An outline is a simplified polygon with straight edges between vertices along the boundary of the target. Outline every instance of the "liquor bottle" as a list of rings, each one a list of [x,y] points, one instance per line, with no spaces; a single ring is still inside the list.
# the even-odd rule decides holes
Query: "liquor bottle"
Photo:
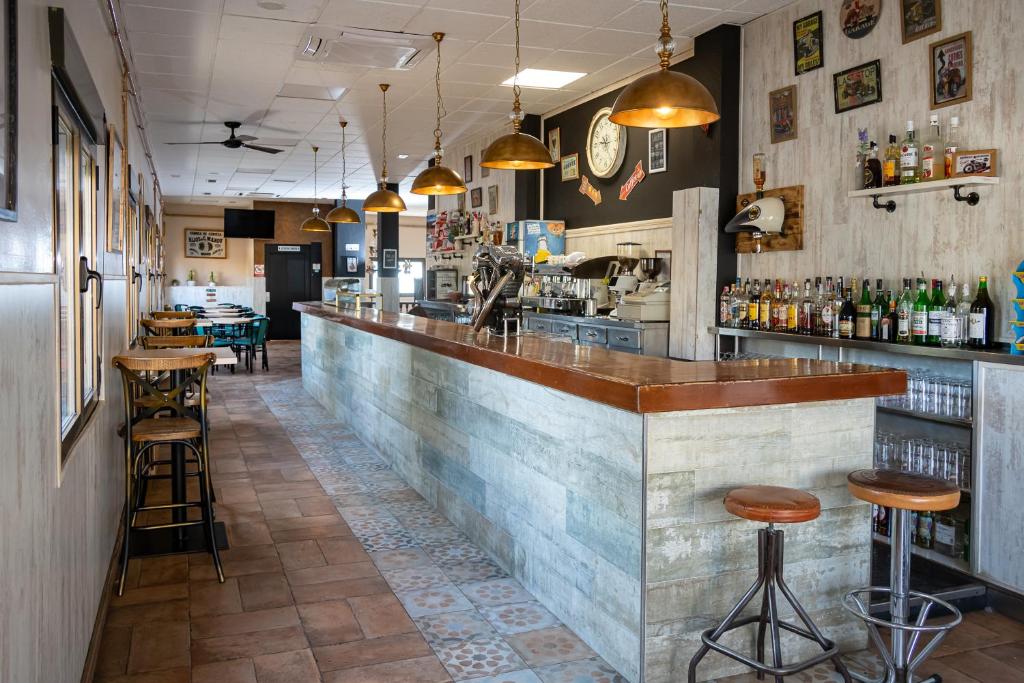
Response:
[[[776,279],[772,302],[771,325],[773,330],[781,332],[785,331],[787,327],[786,315],[788,310],[785,300],[785,296],[784,291],[781,286],[780,280]]]
[[[870,339],[873,337],[872,332],[872,301],[869,289],[869,282],[868,278],[864,278],[860,300],[856,306],[855,311],[855,336],[859,339]]]
[[[859,190],[864,188],[865,174],[865,169],[869,148],[867,129],[858,129],[858,143],[855,158],[855,166],[853,176],[853,190]]]
[[[814,331],[815,336],[824,334],[823,329],[822,314],[825,303],[825,291],[821,276],[816,277],[815,288],[816,293],[815,298],[815,308]]]
[[[982,275],[979,279],[978,292],[971,306],[968,323],[967,342],[970,347],[982,349],[991,348],[994,344],[995,308],[988,294],[987,277]]]
[[[839,276],[836,283],[836,287],[832,296],[833,303],[832,308],[833,315],[832,338],[840,338],[839,315],[845,301],[845,289],[843,276]]]
[[[740,310],[741,285],[740,278],[736,278],[735,283],[731,286],[730,293],[729,303],[731,327],[736,328],[741,327]]]
[[[770,331],[772,328],[771,324],[772,302],[771,283],[770,279],[765,279],[761,291],[761,296],[759,306],[759,329],[765,331]]]
[[[903,290],[898,299],[896,307],[897,317],[897,324],[895,330],[895,339],[896,343],[910,344],[913,340],[912,330],[913,304],[910,289],[910,278],[904,278],[903,283]]]
[[[844,339],[853,339],[855,328],[856,308],[852,301],[852,295],[853,287],[846,289],[844,295],[838,318],[838,337]]]
[[[945,348],[956,348],[962,344],[962,330],[958,313],[959,305],[957,298],[957,287],[954,279],[951,275],[949,290],[950,294],[945,303],[943,317],[941,322],[940,345]]]
[[[930,304],[927,292],[927,282],[922,278],[918,278],[917,283],[917,297],[913,304],[913,309],[911,321],[911,331],[914,345],[923,345],[927,343],[928,327],[928,311]]]
[[[883,185],[887,187],[899,184],[900,147],[897,143],[897,139],[895,134],[889,134],[889,143],[885,152],[883,167]]]
[[[930,511],[923,511],[918,513],[917,536],[917,545],[923,548],[931,549],[933,543],[934,519]]]
[[[789,292],[787,298],[787,331],[793,333],[798,333],[799,329],[799,316],[800,304],[798,283],[795,279]]]
[[[881,327],[882,321],[889,312],[889,302],[882,288],[883,283],[882,279],[876,279],[876,296],[871,308],[871,338],[878,340],[881,338]]]
[[[965,281],[962,288],[962,293],[958,305],[957,314],[960,330],[959,347],[964,347],[967,343],[969,324],[970,311],[972,303],[969,284]]]
[[[921,177],[922,181],[945,179],[945,145],[942,139],[938,115],[933,113],[930,117],[930,131],[928,136],[923,142],[921,148],[922,152],[921,165]]]
[[[948,137],[945,142],[944,152],[945,170],[945,177],[949,178],[953,177],[953,165],[954,157],[958,149],[960,141],[960,123],[958,115],[950,118],[950,127]]]
[[[878,512],[878,533],[883,536],[889,536],[889,516],[890,512],[888,508],[884,506],[880,506]]]
[[[885,315],[882,316],[879,326],[879,341],[890,343],[895,341],[895,331],[898,317],[896,311],[896,300],[890,297],[887,306]]]
[[[754,330],[760,329],[760,302],[761,294],[759,282],[755,277],[748,301],[748,328]]]
[[[800,302],[799,313],[799,334],[808,336],[814,333],[815,315],[815,305],[811,293],[811,283],[808,277],[804,284],[804,296]]]
[[[926,343],[930,345],[936,346],[940,345],[942,336],[942,323],[945,313],[945,307],[946,301],[943,290],[943,282],[939,279],[933,279],[932,284],[932,298],[928,310],[928,332]]]
[[[731,295],[730,294],[729,286],[724,286],[720,298],[720,326],[725,327],[732,327],[732,320],[730,302]]]
[[[878,158],[878,146],[876,142],[872,141],[864,165],[863,176],[863,189],[870,189],[882,187],[883,179],[881,162]]]
[[[920,182],[921,176],[920,148],[917,140],[913,121],[908,121],[906,136],[900,146],[900,184],[912,184]]]

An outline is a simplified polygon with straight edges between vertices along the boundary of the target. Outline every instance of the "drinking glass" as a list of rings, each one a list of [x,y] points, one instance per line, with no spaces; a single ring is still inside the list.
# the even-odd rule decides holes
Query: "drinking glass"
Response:
[[[954,447],[950,447],[945,450],[944,457],[944,478],[948,481],[962,487],[962,477],[960,469],[960,462],[958,450]]]
[[[972,458],[968,448],[959,447],[957,451],[960,478],[959,485],[964,489],[970,490],[971,486]]]

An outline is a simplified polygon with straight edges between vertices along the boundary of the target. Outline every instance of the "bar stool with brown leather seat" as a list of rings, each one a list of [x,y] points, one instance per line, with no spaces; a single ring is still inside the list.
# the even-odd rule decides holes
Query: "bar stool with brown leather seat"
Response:
[[[193,317],[189,319],[141,319],[141,324],[147,331],[150,335],[161,336],[187,334],[191,334],[196,325],[196,321]]]
[[[774,528],[777,523],[801,523],[816,519],[821,514],[820,501],[812,494],[793,488],[754,485],[733,489],[725,496],[724,503],[727,511],[740,518],[767,523],[767,527],[758,530],[758,574],[755,582],[728,614],[719,626],[705,630],[701,633],[702,646],[689,663],[688,682],[695,683],[697,666],[710,649],[742,663],[757,672],[758,680],[767,675],[774,676],[776,683],[782,683],[784,678],[830,659],[844,681],[850,682],[850,676],[839,655],[838,646],[821,633],[783,579],[784,531]],[[799,662],[783,665],[780,636],[780,628],[817,643],[823,649],[820,654]],[[758,624],[756,660],[718,642],[725,633],[754,623]],[[799,625],[780,620],[776,592],[777,586],[803,625]],[[758,615],[739,618],[742,612],[763,588],[761,608]],[[772,665],[766,664],[764,653],[766,631],[770,632],[772,640]]]
[[[848,475],[848,489],[855,498],[894,509],[890,520],[891,538],[890,587],[866,587],[849,592],[844,598],[844,607],[866,623],[871,639],[887,667],[880,678],[874,679],[857,672],[850,672],[855,680],[873,683],[911,683],[914,679],[913,674],[937,647],[949,631],[961,622],[962,616],[958,609],[949,603],[934,596],[910,590],[911,534],[912,511],[941,511],[955,508],[960,502],[960,489],[948,481],[902,471],[881,469],[856,470]],[[890,620],[872,616],[870,610],[873,594],[887,595],[889,603]],[[937,605],[950,613],[942,623],[926,623],[930,612]],[[878,627],[891,629],[892,649],[886,648]],[[921,601],[917,619],[910,621],[911,601]],[[942,678],[934,674],[919,683],[940,683]],[[922,636],[932,636],[924,646],[915,654]]]

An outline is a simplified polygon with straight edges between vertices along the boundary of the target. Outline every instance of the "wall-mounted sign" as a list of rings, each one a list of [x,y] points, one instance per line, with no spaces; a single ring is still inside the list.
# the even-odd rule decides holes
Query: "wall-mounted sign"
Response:
[[[254,277],[265,277],[265,264],[254,264]]]
[[[871,32],[878,23],[882,5],[882,0],[844,0],[840,10],[840,20],[843,33],[848,37],[854,39],[862,38]]]
[[[642,161],[638,161],[632,173],[626,183],[621,186],[619,194],[619,200],[625,201],[633,190],[645,177]]]
[[[580,193],[585,195],[592,200],[595,205],[599,205],[602,201],[601,191],[590,183],[589,179],[584,175],[581,179],[581,183],[579,189]]]
[[[300,252],[301,250],[300,246],[292,245],[278,245],[277,249],[279,253],[282,252]]]
[[[357,243],[345,243],[345,252],[358,252],[360,245]]]
[[[185,229],[185,258],[226,258],[226,242],[223,231],[218,231],[194,229]]]
[[[382,269],[397,269],[398,257],[397,258],[398,249],[386,248],[382,250],[383,256],[383,262]]]

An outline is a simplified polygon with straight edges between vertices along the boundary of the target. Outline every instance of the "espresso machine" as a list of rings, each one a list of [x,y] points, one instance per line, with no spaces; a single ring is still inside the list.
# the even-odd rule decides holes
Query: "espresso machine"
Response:
[[[639,281],[634,272],[640,261],[640,244],[635,242],[624,242],[616,244],[616,259],[618,266],[617,273],[610,278],[609,289],[614,297],[616,310],[622,301],[623,297],[636,291]]]
[[[623,295],[617,308],[617,317],[624,320],[645,321],[668,321],[670,314],[670,296],[671,284],[669,279],[660,280],[656,279],[661,270],[662,260],[658,258],[639,258],[639,270],[643,279],[639,284],[635,292]]]
[[[522,318],[522,308],[518,297],[525,275],[524,257],[516,247],[485,244],[479,247],[473,258],[474,271],[469,278],[469,286],[474,295],[472,321],[474,332],[487,326],[488,333],[500,336],[514,336],[520,333]]]

